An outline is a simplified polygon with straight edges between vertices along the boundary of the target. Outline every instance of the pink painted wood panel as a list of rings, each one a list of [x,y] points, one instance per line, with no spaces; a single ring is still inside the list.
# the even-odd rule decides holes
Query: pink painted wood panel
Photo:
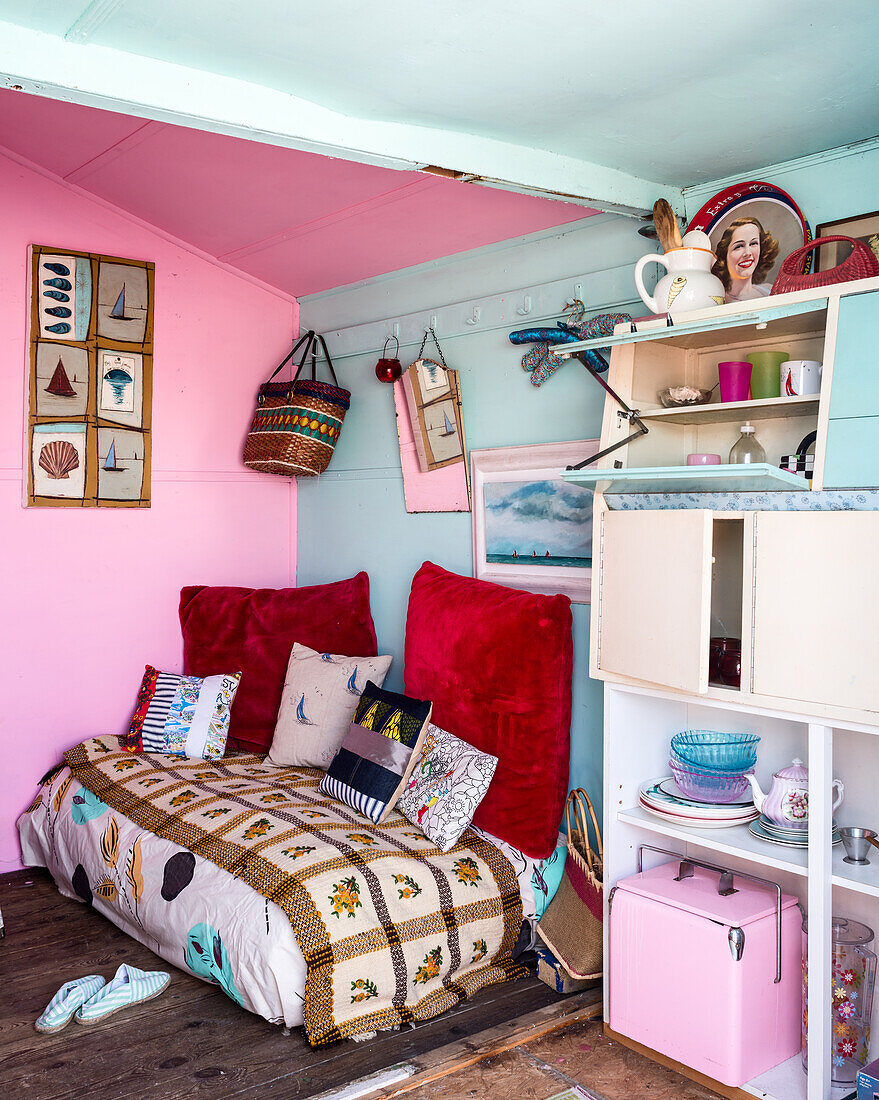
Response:
[[[421,471],[405,394],[400,381],[393,385],[406,509],[408,513],[469,511],[470,507],[465,468],[463,462],[427,472]]]
[[[197,582],[286,587],[295,578],[295,481],[253,474],[239,460],[257,388],[282,357],[299,317],[295,303],[226,271],[58,183],[0,156],[0,189],[5,207],[0,235],[0,484],[0,700],[0,742],[5,762],[0,774],[0,871],[19,865],[15,818],[30,803],[38,777],[84,736],[118,732],[129,717],[146,662],[181,670],[182,649],[176,604],[181,586]],[[155,261],[156,269],[152,508],[142,510],[23,509],[22,459],[25,408],[27,251],[32,242]]]
[[[580,219],[593,212],[584,207],[485,188],[415,172],[396,171],[122,115],[0,89],[0,144],[159,228],[291,294],[302,296]]]

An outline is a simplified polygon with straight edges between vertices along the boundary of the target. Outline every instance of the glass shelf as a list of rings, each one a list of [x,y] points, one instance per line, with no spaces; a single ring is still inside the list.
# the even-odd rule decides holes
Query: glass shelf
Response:
[[[752,304],[745,312],[736,312],[741,306],[732,304],[682,315],[671,326],[665,316],[632,322],[630,331],[610,336],[602,336],[574,343],[554,346],[554,352],[565,356],[573,353],[647,341],[670,340],[684,347],[712,346],[722,339],[723,331],[751,325],[764,327],[773,322],[773,335],[788,336],[820,326],[820,319],[811,319],[808,315],[827,311],[827,297],[783,304]]]
[[[639,468],[566,470],[561,472],[562,480],[607,494],[729,492],[778,491],[803,490],[806,484],[802,476],[766,463],[753,464],[724,464],[709,466],[680,466]]]

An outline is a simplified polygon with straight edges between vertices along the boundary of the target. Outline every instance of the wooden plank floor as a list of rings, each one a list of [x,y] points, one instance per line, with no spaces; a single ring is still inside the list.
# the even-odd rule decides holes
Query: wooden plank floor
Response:
[[[493,987],[438,1018],[361,1044],[349,1040],[326,1048],[311,1048],[299,1027],[288,1034],[238,1007],[217,988],[174,968],[122,932],[91,908],[61,896],[45,870],[26,870],[0,876],[0,904],[7,936],[0,944],[0,1077],[6,1098],[28,1097],[32,1100],[109,1100],[157,1097],[180,1100],[196,1097],[287,1100],[304,1100],[400,1062],[455,1043],[529,1013],[557,1004],[562,1011],[566,1002],[533,977]],[[32,1025],[58,988],[72,977],[97,972],[109,978],[123,961],[145,969],[166,969],[172,973],[171,985],[158,999],[111,1017],[106,1023],[87,1029],[73,1023],[56,1035],[39,1035]]]

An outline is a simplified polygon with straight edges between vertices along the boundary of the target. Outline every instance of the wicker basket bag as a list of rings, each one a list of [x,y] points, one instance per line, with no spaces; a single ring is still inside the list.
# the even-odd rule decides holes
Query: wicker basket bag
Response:
[[[259,387],[256,409],[245,444],[243,458],[245,466],[262,472],[290,476],[316,476],[325,471],[333,454],[350,401],[350,391],[339,387],[324,337],[310,331],[300,338],[266,383]],[[293,381],[273,383],[274,378],[300,348],[304,347]],[[319,345],[334,383],[316,381],[316,358]],[[311,378],[298,378],[310,353],[311,357]]]
[[[603,851],[600,830],[593,806],[585,790],[578,788],[569,793],[565,809],[568,849],[563,875],[558,889],[537,925],[537,933],[572,977],[582,979],[598,979],[602,973],[603,933]],[[595,840],[594,849],[589,837],[588,820],[592,823]]]
[[[864,242],[845,236],[830,236],[815,239],[789,254],[783,261],[772,287],[772,294],[815,288],[858,279],[879,276],[879,263],[871,250]],[[804,265],[809,253],[823,245],[842,241],[852,245],[852,252],[840,265],[826,271],[803,274]]]

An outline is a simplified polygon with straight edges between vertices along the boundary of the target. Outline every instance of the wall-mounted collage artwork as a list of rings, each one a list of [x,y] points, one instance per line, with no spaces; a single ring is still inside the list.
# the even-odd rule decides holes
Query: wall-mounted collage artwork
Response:
[[[29,405],[26,463],[28,469],[26,506],[109,507],[148,507],[150,503],[154,263],[35,246],[31,248],[31,296],[29,316]]]

